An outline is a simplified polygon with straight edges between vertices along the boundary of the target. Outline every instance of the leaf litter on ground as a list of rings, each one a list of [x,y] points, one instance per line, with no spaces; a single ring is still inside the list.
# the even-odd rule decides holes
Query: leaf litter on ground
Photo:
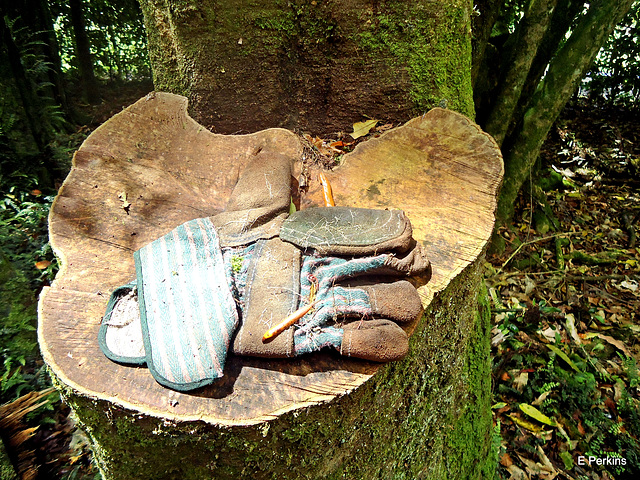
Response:
[[[500,479],[525,478],[613,479],[640,478],[640,400],[638,364],[640,360],[640,253],[635,240],[640,211],[640,173],[634,165],[640,154],[640,143],[635,142],[640,122],[629,125],[629,118],[577,108],[566,111],[543,147],[542,163],[550,181],[520,195],[513,227],[498,230],[507,248],[502,252],[488,255],[485,278],[492,307],[493,398],[495,423],[500,425],[502,441],[499,471]],[[621,456],[627,465],[579,465],[579,456]]]

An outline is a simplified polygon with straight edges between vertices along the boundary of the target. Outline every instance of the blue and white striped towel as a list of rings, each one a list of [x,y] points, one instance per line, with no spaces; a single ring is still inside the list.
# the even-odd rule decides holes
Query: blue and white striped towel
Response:
[[[211,383],[222,375],[231,340],[239,321],[236,305],[229,287],[231,283],[226,274],[218,237],[214,227],[208,218],[200,218],[184,223],[162,237],[143,247],[134,254],[144,343],[148,367],[156,380],[164,385],[177,390],[191,390]]]

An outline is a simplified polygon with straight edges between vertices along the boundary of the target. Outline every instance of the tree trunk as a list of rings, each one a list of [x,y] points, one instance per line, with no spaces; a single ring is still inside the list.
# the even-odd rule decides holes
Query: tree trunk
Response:
[[[474,3],[474,14],[472,20],[472,29],[473,33],[472,42],[472,82],[475,92],[475,85],[478,80],[486,50],[491,34],[493,28],[499,15],[502,2],[491,0],[476,0]]]
[[[39,119],[40,104],[39,99],[33,88],[31,80],[27,76],[21,61],[20,51],[14,40],[13,36],[6,22],[4,7],[0,11],[2,18],[0,18],[0,33],[4,44],[7,49],[7,54],[11,70],[22,104],[27,124],[35,142],[37,148],[40,152],[44,152],[51,139],[51,134],[47,130],[44,124],[36,119]],[[51,168],[52,164],[47,166]]]
[[[517,195],[537,159],[541,147],[552,125],[588,70],[601,46],[632,5],[633,0],[601,0],[592,4],[564,45],[554,57],[543,80],[539,85],[529,104],[521,122],[503,145],[505,161],[505,177],[498,207],[498,221],[504,223],[511,218]]]
[[[155,382],[147,370],[110,363],[98,348],[97,334],[110,292],[135,276],[132,252],[187,220],[219,213],[238,180],[238,173],[258,151],[273,152],[300,160],[303,156],[302,144],[292,132],[276,128],[244,136],[213,135],[186,115],[186,98],[159,92],[137,102],[96,130],[76,153],[72,170],[53,205],[50,220],[50,241],[62,263],[60,274],[40,297],[38,334],[42,353],[56,383],[91,439],[97,463],[106,479],[241,479],[294,478],[477,479],[492,478],[498,456],[492,440],[489,346],[490,318],[480,281],[484,252],[491,234],[502,165],[497,144],[466,117],[439,108],[359,145],[335,170],[327,173],[338,205],[402,209],[412,221],[414,238],[424,246],[434,268],[431,281],[418,289],[426,312],[410,329],[410,351],[402,361],[380,364],[322,352],[282,361],[229,355],[222,381],[194,392],[174,392]],[[300,192],[302,209],[319,204],[321,196],[316,165],[297,162],[308,180],[307,190]]]
[[[563,43],[565,38],[566,32],[570,31],[571,25],[575,22],[577,17],[582,11],[584,7],[584,2],[575,0],[558,0],[557,4],[553,11],[549,24],[537,50],[536,55],[532,62],[515,112],[512,116],[509,122],[509,129],[506,136],[511,134],[517,122],[517,119],[521,119],[530,101],[546,71],[551,60]]]
[[[431,107],[441,104],[472,117],[470,0],[450,0],[426,3],[419,0],[336,0],[312,2],[300,0],[275,2],[271,0],[224,2],[214,0],[177,2],[160,0],[142,0],[141,4],[145,18],[155,89],[188,96],[194,119],[222,133],[245,132],[276,126],[311,131],[317,134],[349,130],[352,124],[365,118],[378,118],[399,122],[423,113]]]
[[[491,134],[499,145],[503,143],[514,112],[518,103],[533,61],[547,29],[548,21],[556,5],[557,0],[531,0],[515,34],[515,39],[513,47],[509,49],[514,54],[508,56],[503,63],[506,67],[499,82],[499,86],[493,106],[484,126],[487,132]]]
[[[94,73],[90,42],[87,34],[82,4],[82,0],[69,0],[70,15],[75,41],[75,51],[83,87],[84,94],[87,101],[91,103],[97,103],[100,99],[99,87],[96,79]]]

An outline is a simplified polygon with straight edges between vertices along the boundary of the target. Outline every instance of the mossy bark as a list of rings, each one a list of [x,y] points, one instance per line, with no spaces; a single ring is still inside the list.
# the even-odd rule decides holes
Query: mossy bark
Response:
[[[79,396],[67,391],[67,397],[81,425],[93,442],[95,458],[105,478],[110,480],[161,479],[277,479],[318,478],[451,479],[492,479],[496,465],[496,450],[491,434],[489,340],[490,320],[485,291],[478,293],[482,256],[461,273],[430,305],[412,338],[410,355],[401,362],[388,364],[356,391],[325,404],[284,414],[277,421],[244,427],[221,427],[201,422],[173,423],[138,414],[116,407],[111,403]],[[66,386],[59,384],[64,394]]]
[[[473,118],[471,75],[471,43],[470,14],[473,2],[467,0],[448,0],[439,2],[350,0],[304,1],[245,0],[236,2],[180,0],[141,0],[149,42],[149,50],[156,89],[184,95],[190,99],[191,113],[200,123],[221,133],[249,132],[276,126],[310,131],[317,134],[350,129],[351,124],[365,117],[403,122],[435,106],[444,105]]]

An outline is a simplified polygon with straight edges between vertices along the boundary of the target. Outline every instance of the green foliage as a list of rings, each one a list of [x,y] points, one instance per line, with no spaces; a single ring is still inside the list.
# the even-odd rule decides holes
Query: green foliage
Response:
[[[640,42],[637,34],[640,23],[640,1],[636,1],[623,20],[615,29],[613,33],[599,53],[593,67],[584,82],[582,88],[587,92],[591,100],[595,102],[605,101],[612,104],[637,105],[640,100]]]
[[[68,125],[61,107],[51,98],[51,87],[50,74],[53,68],[43,52],[47,46],[40,38],[41,32],[34,32],[25,27],[20,17],[6,19],[11,37],[19,51],[20,59],[27,82],[23,87],[31,93],[31,99],[27,100],[33,110],[30,115],[37,116],[36,120],[41,126],[47,139],[54,132],[66,129]],[[26,120],[26,112],[23,110],[25,99],[21,97],[11,70],[8,65],[8,59],[2,58],[0,62],[0,86],[2,90],[0,97],[0,160],[11,163],[12,156],[20,156],[35,152],[37,149],[30,135]]]
[[[36,332],[37,313],[36,308],[36,292],[53,278],[57,269],[57,263],[48,243],[46,221],[52,200],[52,196],[44,196],[35,191],[35,179],[23,174],[15,174],[9,177],[0,177],[0,346],[1,375],[0,404],[30,391],[47,385],[48,379],[44,373],[38,354]],[[35,266],[38,261],[40,267],[47,267],[39,270]]]
[[[503,0],[500,10],[499,16],[493,28],[492,36],[496,37],[507,34],[512,34],[515,30],[518,23],[522,17],[526,6],[527,0]]]
[[[44,196],[35,189],[36,180],[23,174],[15,174],[9,180],[25,182],[33,188],[15,186],[11,186],[6,189],[2,187],[0,201],[0,247],[15,269],[23,273],[27,279],[29,286],[34,290],[44,281],[52,280],[57,270],[57,265],[48,241],[47,230],[47,219],[50,206],[53,200],[53,196]],[[39,271],[35,267],[36,262],[50,261],[51,265]],[[7,180],[0,178],[0,184],[7,183]]]
[[[147,55],[143,16],[137,1],[131,0],[93,0],[82,2],[86,26],[91,45],[91,51],[96,76],[103,79],[134,80],[150,78],[150,67]],[[55,31],[60,47],[63,71],[75,76],[78,68],[74,47],[69,9],[66,2],[56,0],[50,2],[55,20]]]
[[[509,371],[529,371],[526,384],[522,389],[515,388],[507,383],[499,383],[496,390],[497,396],[494,401],[504,400],[513,405],[517,402],[531,404],[541,397],[546,399],[536,407],[542,412],[562,425],[569,437],[577,440],[575,451],[599,457],[621,455],[628,461],[625,466],[608,467],[615,474],[631,474],[640,472],[640,464],[637,452],[640,452],[640,443],[636,437],[629,435],[630,432],[640,432],[640,418],[638,403],[625,389],[618,404],[619,420],[608,407],[601,385],[602,381],[612,381],[594,362],[574,352],[570,352],[571,359],[582,368],[578,373],[551,351],[544,352],[530,349],[512,341],[510,342],[520,353],[513,354],[507,364],[499,365]],[[543,445],[547,442],[540,436],[530,438],[523,448],[539,443]],[[625,371],[632,372],[629,376],[637,378],[637,367],[634,361],[627,359],[630,367]],[[556,344],[556,349],[562,349],[564,344]],[[570,458],[562,458],[566,464]],[[569,441],[567,448],[573,442]]]

